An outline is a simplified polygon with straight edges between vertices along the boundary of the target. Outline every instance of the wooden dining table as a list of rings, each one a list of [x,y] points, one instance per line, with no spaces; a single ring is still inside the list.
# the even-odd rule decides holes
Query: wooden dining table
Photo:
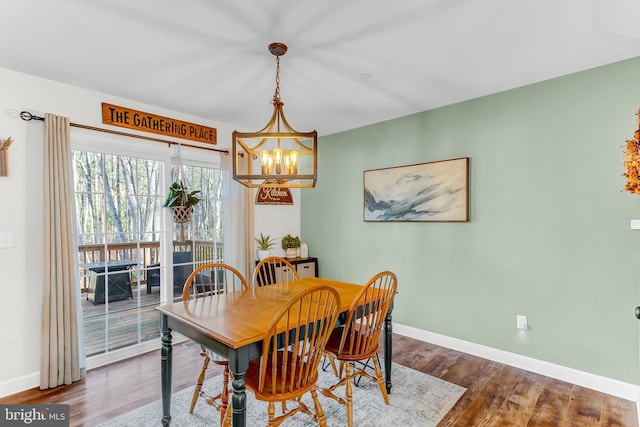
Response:
[[[262,343],[266,329],[278,311],[295,295],[306,288],[316,285],[328,285],[339,292],[341,305],[340,312],[346,312],[362,288],[360,285],[313,277],[301,279],[284,284],[277,284],[254,288],[241,292],[228,293],[161,305],[157,308],[161,313],[162,338],[161,343],[161,378],[162,390],[163,426],[170,425],[171,388],[172,378],[172,331],[176,331],[196,342],[227,358],[232,376],[232,426],[246,427],[246,390],[245,375],[250,360],[261,357]],[[384,337],[384,363],[387,391],[391,392],[391,367],[392,351],[391,308],[385,318]]]

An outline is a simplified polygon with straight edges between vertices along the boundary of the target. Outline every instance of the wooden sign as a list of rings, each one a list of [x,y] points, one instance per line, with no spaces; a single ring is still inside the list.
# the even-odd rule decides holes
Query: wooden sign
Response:
[[[278,187],[276,188],[259,188],[259,189],[256,195],[256,199],[255,204],[260,205],[293,205],[292,195],[289,188],[283,187]]]
[[[140,111],[114,105],[102,102],[102,119],[103,123],[147,132],[212,144],[217,144],[217,132],[215,128],[208,127],[179,120]]]

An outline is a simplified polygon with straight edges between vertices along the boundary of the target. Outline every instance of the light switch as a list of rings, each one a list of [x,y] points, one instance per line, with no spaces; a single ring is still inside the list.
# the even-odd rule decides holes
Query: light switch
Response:
[[[640,220],[635,219],[630,221],[630,225],[631,229],[640,229]]]
[[[10,232],[1,232],[0,235],[0,248],[8,248],[13,247],[13,242],[12,233]]]

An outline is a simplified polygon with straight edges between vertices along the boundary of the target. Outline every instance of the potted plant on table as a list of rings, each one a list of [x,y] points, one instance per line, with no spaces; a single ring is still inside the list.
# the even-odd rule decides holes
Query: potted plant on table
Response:
[[[273,246],[275,244],[275,240],[270,237],[269,235],[265,236],[260,232],[260,238],[253,238],[257,243],[257,255],[259,260],[262,260],[266,258],[270,255],[270,250]]]
[[[301,244],[299,236],[292,236],[291,234],[287,234],[287,235],[283,237],[281,241],[282,247],[286,252],[286,258],[297,258],[297,251]]]

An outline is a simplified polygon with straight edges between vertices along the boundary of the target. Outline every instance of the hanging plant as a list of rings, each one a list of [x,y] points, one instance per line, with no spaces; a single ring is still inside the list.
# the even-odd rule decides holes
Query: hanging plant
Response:
[[[167,198],[163,206],[166,207],[171,208],[174,220],[174,222],[181,223],[190,222],[193,211],[193,207],[198,204],[200,200],[196,195],[196,194],[200,193],[200,190],[189,191],[182,181],[178,181],[171,184]]]
[[[640,108],[637,113],[638,121],[638,128],[635,132],[633,138],[626,141],[626,149],[623,151],[624,159],[623,163],[626,169],[622,176],[626,177],[626,184],[623,190],[633,194],[640,194]]]

